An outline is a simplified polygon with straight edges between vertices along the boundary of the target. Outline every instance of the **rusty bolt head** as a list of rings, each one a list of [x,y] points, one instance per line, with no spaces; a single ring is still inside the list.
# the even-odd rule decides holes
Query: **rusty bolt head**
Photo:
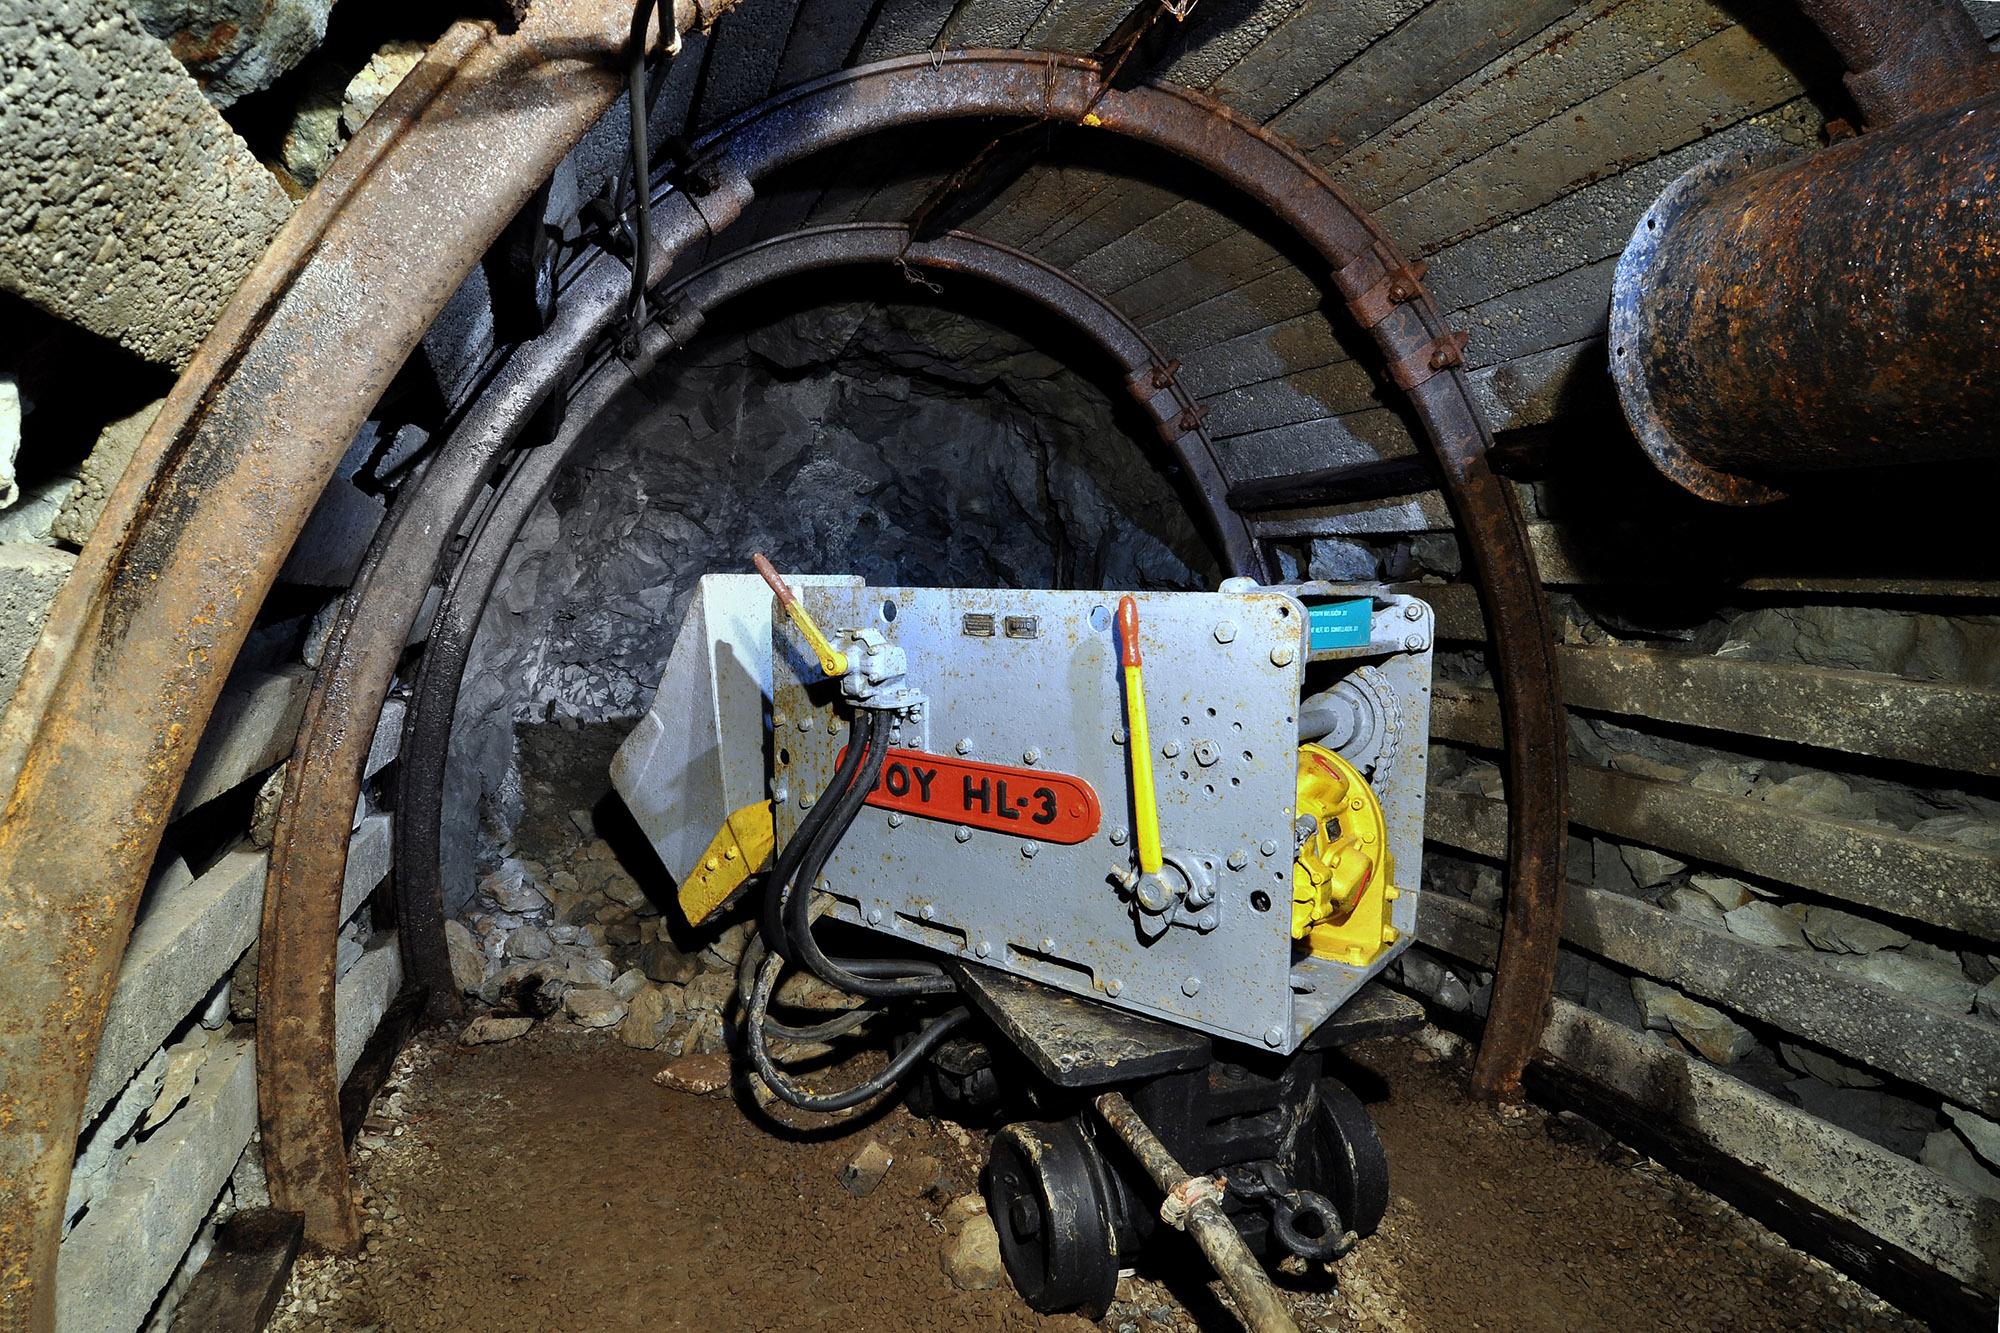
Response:
[[[1296,656],[1294,648],[1288,644],[1281,644],[1276,646],[1271,650],[1270,659],[1274,666],[1281,667],[1287,667],[1294,661]]]

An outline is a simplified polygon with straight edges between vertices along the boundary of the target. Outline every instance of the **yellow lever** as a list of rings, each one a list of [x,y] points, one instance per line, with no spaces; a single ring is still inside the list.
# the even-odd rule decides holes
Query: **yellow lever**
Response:
[[[847,660],[844,654],[832,646],[770,561],[761,552],[752,555],[753,566],[771,588],[783,608],[815,652],[823,673],[830,678],[842,677],[847,671]]]
[[[1163,865],[1152,760],[1142,682],[1138,632],[1138,616],[1135,599],[1127,594],[1119,603],[1117,620],[1125,688],[1130,772],[1134,802],[1136,850],[1139,870],[1144,875],[1158,875]]]

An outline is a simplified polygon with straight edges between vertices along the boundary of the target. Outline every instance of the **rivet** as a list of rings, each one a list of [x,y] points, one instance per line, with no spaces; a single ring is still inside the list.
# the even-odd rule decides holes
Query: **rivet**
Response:
[[[798,804],[801,809],[810,809],[815,802],[814,796],[809,792],[802,792],[798,798]]]
[[[720,858],[712,857],[708,857],[705,863],[706,867],[709,871],[714,871],[720,868]]]
[[[1411,602],[1405,606],[1404,611],[1405,618],[1412,621],[1421,620],[1423,613],[1423,608],[1421,604],[1416,602]]]
[[[1105,986],[1106,994],[1115,998],[1121,994],[1124,988],[1121,978],[1112,978],[1107,981]]]
[[[954,747],[956,752],[961,755],[967,754],[972,750],[973,743],[970,737],[962,737],[956,742]]]
[[[1179,742],[1170,740],[1161,747],[1162,755],[1168,758],[1175,758],[1180,754],[1182,748]]]
[[[990,956],[992,949],[990,942],[982,940],[978,942],[975,948],[976,955],[983,958]]]
[[[1112,742],[1116,745],[1124,745],[1127,740],[1127,734],[1124,728],[1120,727],[1114,729],[1111,735]]]
[[[1033,859],[1037,854],[1039,847],[1038,843],[1029,842],[1022,845],[1021,853],[1024,858]]]
[[[1023,754],[1023,763],[1031,767],[1036,765],[1042,760],[1042,753],[1038,747],[1032,747]]]
[[[1282,1043],[1284,1034],[1281,1028],[1274,1026],[1269,1028],[1264,1032],[1263,1037],[1266,1044],[1273,1047],[1279,1047]]]
[[[954,836],[957,842],[963,843],[968,842],[972,836],[971,828],[961,825],[956,828]]]
[[[798,730],[802,732],[808,732],[814,729],[814,718],[810,715],[800,717],[796,724]]]
[[[905,821],[905,816],[900,812],[891,812],[887,818],[888,825],[892,828],[898,828],[902,826]]]
[[[927,903],[922,906],[919,913],[921,919],[927,921],[934,920],[936,913],[935,906]]]
[[[1232,642],[1237,634],[1237,628],[1233,621],[1224,620],[1217,623],[1213,631],[1214,637],[1218,643],[1226,644]]]
[[[869,924],[874,925],[879,925],[883,919],[883,914],[880,908],[870,908],[866,914],[866,919]]]
[[[1248,854],[1240,848],[1231,852],[1227,858],[1227,865],[1232,870],[1241,870],[1248,864]]]
[[[1202,981],[1200,977],[1191,974],[1183,980],[1181,987],[1184,994],[1189,997],[1193,997],[1198,994],[1202,986]]]
[[[1122,826],[1112,828],[1108,838],[1114,846],[1122,846],[1126,843],[1128,836],[1128,831]]]
[[[1271,856],[1276,854],[1278,850],[1278,843],[1274,840],[1267,839],[1260,844],[1260,850],[1263,855],[1267,856]]]
[[[1295,651],[1290,644],[1281,644],[1276,646],[1271,650],[1270,659],[1275,666],[1282,667],[1288,666],[1295,660]]]

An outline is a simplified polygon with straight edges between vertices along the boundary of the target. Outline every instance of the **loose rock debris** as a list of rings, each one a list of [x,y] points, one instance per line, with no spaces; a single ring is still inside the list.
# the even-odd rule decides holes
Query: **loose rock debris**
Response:
[[[355,1145],[367,1244],[358,1258],[301,1260],[273,1327],[282,1330],[632,1329],[1047,1330],[1180,1333],[1237,1327],[1226,1298],[1191,1251],[1167,1251],[1124,1278],[1102,1324],[1028,1311],[1000,1269],[996,1232],[976,1188],[984,1136],[894,1107],[855,1120],[781,1119],[731,1084],[727,1055],[683,1056],[668,1064],[556,1017],[517,1041],[463,1047],[449,1034],[424,1035],[400,1059]],[[1337,1290],[1294,1286],[1287,1296],[1303,1329],[1388,1330],[1913,1330],[1919,1326],[1695,1188],[1611,1142],[1587,1122],[1516,1107],[1497,1115],[1464,1100],[1454,1070],[1412,1042],[1361,1047],[1363,1088],[1387,1098],[1373,1103],[1392,1161],[1395,1196],[1383,1229],[1340,1264]],[[891,1160],[875,1188],[859,1196],[846,1188],[847,1167],[874,1149]]]

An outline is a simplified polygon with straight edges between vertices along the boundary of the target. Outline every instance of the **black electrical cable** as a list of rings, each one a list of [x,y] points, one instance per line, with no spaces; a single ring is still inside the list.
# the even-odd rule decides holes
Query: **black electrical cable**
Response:
[[[879,1014],[880,1009],[858,1008],[842,1012],[824,1022],[806,1027],[796,1027],[767,1016],[762,1025],[766,1037],[801,1043],[825,1042],[851,1032]],[[745,952],[739,966],[737,992],[742,1011],[748,1014],[756,973],[769,952],[760,935],[754,935],[746,944]]]
[[[789,958],[791,951],[786,935],[782,908],[789,885],[805,855],[809,852],[836,805],[835,795],[848,791],[860,769],[876,714],[869,713],[859,717],[851,727],[846,751],[837,767],[836,774],[780,854],[767,878],[759,930],[770,947]]]
[[[949,1011],[922,1029],[909,1045],[875,1075],[837,1093],[817,1094],[790,1079],[775,1063],[767,1048],[763,1023],[784,960],[774,953],[766,958],[759,971],[746,1024],[749,1051],[758,1074],[777,1096],[794,1106],[815,1112],[831,1112],[852,1109],[889,1090],[920,1060],[971,1015],[962,1007]]]
[[[651,15],[658,10],[669,60],[679,47],[673,9],[669,0],[636,0],[627,49],[627,89],[629,120],[629,160],[617,194],[620,211],[630,207],[629,222],[634,244],[626,316],[626,336],[633,337],[648,321],[645,298],[647,269],[652,251],[651,215],[646,185],[652,175],[648,117],[653,92],[646,75],[646,32]]]

